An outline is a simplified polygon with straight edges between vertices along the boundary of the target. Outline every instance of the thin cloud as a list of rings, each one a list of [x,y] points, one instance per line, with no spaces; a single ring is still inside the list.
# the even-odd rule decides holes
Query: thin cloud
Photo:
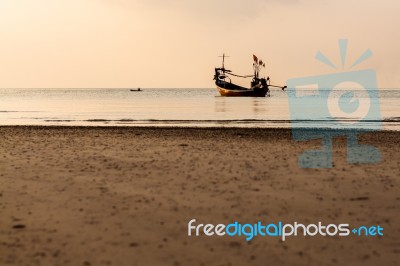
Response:
[[[174,11],[181,13],[188,13],[192,16],[204,18],[212,18],[219,17],[223,18],[233,16],[252,18],[256,17],[256,16],[270,12],[269,8],[278,5],[296,4],[300,2],[300,0],[249,0],[245,1],[239,0],[204,0],[200,1],[196,0],[139,0],[135,1],[123,0],[99,0],[104,3],[116,5],[122,8],[131,8],[136,11],[139,8],[145,8],[157,10]]]

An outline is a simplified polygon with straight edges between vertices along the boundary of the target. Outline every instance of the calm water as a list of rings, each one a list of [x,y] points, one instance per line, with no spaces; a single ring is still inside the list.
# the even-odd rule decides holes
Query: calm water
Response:
[[[336,125],[331,117],[318,116],[318,109],[314,121],[290,121],[287,93],[277,90],[272,90],[271,97],[261,98],[234,98],[220,97],[215,89],[145,89],[140,92],[132,92],[128,89],[0,89],[0,125],[73,125],[114,126],[198,126],[207,127],[211,126],[228,127],[280,127],[301,126],[322,127]],[[380,89],[379,94],[379,99],[384,130],[400,130],[400,90]],[[364,121],[372,125],[375,121]]]

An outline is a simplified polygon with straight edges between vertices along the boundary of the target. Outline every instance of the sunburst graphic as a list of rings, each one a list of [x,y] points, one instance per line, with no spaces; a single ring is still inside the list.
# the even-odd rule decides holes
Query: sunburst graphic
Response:
[[[343,70],[345,68],[346,58],[347,53],[348,41],[347,39],[340,39],[339,42],[339,47],[341,59],[342,67]],[[328,66],[332,67],[332,68],[337,70],[338,68],[329,58],[322,53],[319,50],[314,58]],[[368,49],[363,53],[359,56],[359,58],[350,66],[350,70],[351,69],[356,66],[373,56],[372,50]]]
[[[314,58],[337,71],[333,73],[289,79],[287,83],[290,115],[293,123],[292,134],[294,139],[300,141],[318,139],[322,139],[322,145],[320,149],[303,151],[298,160],[300,168],[333,168],[332,138],[339,136],[347,137],[347,162],[352,163],[377,163],[381,161],[381,156],[379,150],[373,146],[358,143],[358,134],[382,129],[376,73],[375,69],[367,69],[346,71],[361,64],[372,56],[372,52],[369,48],[364,52],[353,62],[347,62],[348,39],[339,39],[339,45],[341,62],[336,65],[319,50]],[[316,88],[306,94],[302,94],[302,88]],[[318,128],[328,128],[333,130],[326,132]],[[300,121],[306,121],[303,125]]]
[[[365,88],[356,82],[350,82],[340,82],[333,87],[327,99],[328,108],[332,117],[340,121],[344,118],[349,120],[342,122],[347,123],[356,123],[368,115],[370,104],[370,98]],[[348,39],[339,39],[339,46],[341,61],[341,67],[344,71],[346,64],[346,60],[348,44]],[[326,65],[338,71],[338,67],[326,56],[322,52],[318,51],[315,58]],[[372,50],[368,49],[363,53],[362,53],[354,63],[350,67],[350,69],[365,61],[373,55]]]

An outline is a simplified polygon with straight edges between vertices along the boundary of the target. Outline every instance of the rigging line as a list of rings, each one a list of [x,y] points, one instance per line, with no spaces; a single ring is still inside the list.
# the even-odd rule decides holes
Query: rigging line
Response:
[[[246,75],[244,76],[238,75],[231,73],[226,73],[226,74],[238,77],[247,78],[255,76],[253,75]]]

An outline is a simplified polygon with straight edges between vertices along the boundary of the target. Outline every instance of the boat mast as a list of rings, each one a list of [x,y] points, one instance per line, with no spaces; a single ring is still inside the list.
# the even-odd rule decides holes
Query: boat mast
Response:
[[[259,67],[258,62],[254,62],[253,64],[254,72],[254,76],[255,78],[259,78]]]
[[[221,57],[222,57],[223,61],[222,59],[222,67],[224,70],[224,63],[225,57],[229,57],[230,56],[226,56],[224,52],[222,56],[218,56]]]

